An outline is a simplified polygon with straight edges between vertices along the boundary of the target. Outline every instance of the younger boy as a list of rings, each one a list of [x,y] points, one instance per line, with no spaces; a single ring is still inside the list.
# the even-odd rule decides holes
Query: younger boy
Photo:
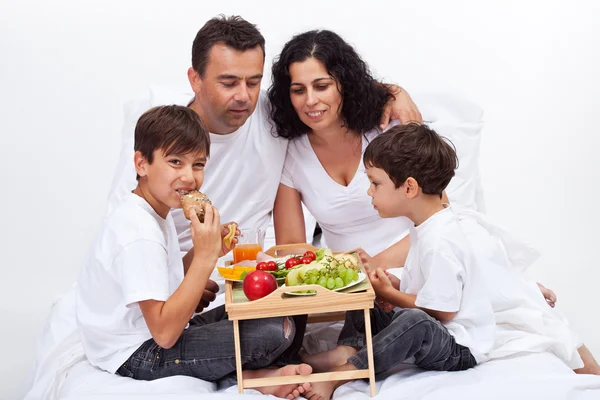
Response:
[[[455,371],[468,369],[486,360],[494,339],[494,315],[476,259],[452,209],[442,202],[442,193],[454,175],[457,159],[454,149],[426,125],[409,124],[392,128],[372,141],[365,151],[364,162],[371,184],[368,193],[372,198],[372,204],[383,218],[406,216],[416,225],[410,231],[411,244],[401,281],[378,268],[368,276],[378,297],[399,308],[389,313],[377,307],[371,311],[375,373],[382,374],[398,363],[409,362],[428,370]],[[336,349],[311,356],[303,356],[303,360],[319,371],[329,370],[340,371],[367,368],[367,351],[365,345],[364,320],[362,312],[348,312]],[[329,399],[334,389],[344,381],[315,383],[305,397]]]
[[[191,230],[194,248],[182,261],[177,236],[170,209],[182,207],[178,192],[201,188],[204,177],[204,168],[209,155],[209,135],[198,115],[191,109],[180,106],[161,106],[150,110],[141,116],[135,129],[134,160],[138,183],[137,187],[107,218],[89,254],[78,282],[76,315],[85,353],[91,364],[112,373],[140,380],[150,380],[176,375],[187,375],[214,382],[236,371],[232,323],[228,320],[223,306],[190,319],[198,305],[218,257],[229,250],[221,240],[230,230],[221,224],[218,211],[211,205],[206,205],[204,222],[200,222],[195,213],[191,213]],[[294,337],[295,327],[290,318],[263,319],[241,322],[241,350],[245,376],[254,378],[281,375],[309,374],[312,370],[307,364],[291,365],[278,369],[263,369],[274,363],[280,363]],[[260,388],[263,393],[292,398],[304,392],[310,384]]]

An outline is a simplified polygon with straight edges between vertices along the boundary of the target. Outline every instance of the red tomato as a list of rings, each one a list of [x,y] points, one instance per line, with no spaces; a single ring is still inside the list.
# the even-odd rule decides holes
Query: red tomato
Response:
[[[265,262],[259,262],[258,264],[257,262],[256,269],[259,270],[267,270],[267,263]]]
[[[310,264],[313,260],[313,259],[309,257],[302,257],[300,261],[301,264],[307,264],[305,265]]]
[[[288,258],[290,259],[286,260],[285,267],[286,269],[290,269],[294,267],[300,263],[296,258]]]
[[[266,268],[263,270],[270,271],[277,271],[278,268],[276,263],[273,261],[268,261],[266,264]]]
[[[277,289],[277,285],[276,278],[269,273],[259,270],[251,272],[244,278],[243,285],[243,291],[247,298],[252,301],[264,297]]]
[[[312,259],[312,261],[316,260],[316,254],[314,252],[310,251],[306,251],[303,256],[304,257],[308,257]]]

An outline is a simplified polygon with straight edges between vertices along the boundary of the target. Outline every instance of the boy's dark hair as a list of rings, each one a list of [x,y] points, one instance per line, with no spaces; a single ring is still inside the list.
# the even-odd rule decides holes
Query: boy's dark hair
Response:
[[[260,46],[263,53],[263,63],[265,58],[265,39],[255,26],[239,16],[233,16],[227,17],[222,14],[209,20],[198,32],[193,42],[192,51],[192,65],[195,71],[202,77],[204,77],[209,58],[210,51],[215,44],[222,43],[238,51],[245,51]]]
[[[393,127],[373,140],[368,146],[363,157],[365,166],[383,169],[389,176],[397,189],[410,177],[414,178],[418,183],[424,194],[442,196],[443,191],[455,174],[455,170],[458,166],[458,160],[454,146],[440,136],[426,125],[411,123],[407,125],[400,125]]]
[[[205,153],[208,158],[210,149],[210,140],[208,131],[198,114],[190,108],[176,105],[155,107],[145,112],[139,119],[135,128],[134,151],[140,151],[149,163],[153,162],[154,151],[159,149],[163,150],[165,157],[174,154]],[[140,178],[137,174],[136,180]]]
[[[293,107],[290,97],[290,87],[291,83],[289,68],[292,63],[304,61],[313,57],[323,63],[328,73],[338,84],[338,90],[342,96],[341,110],[340,114],[345,126],[350,130],[361,134],[377,126],[381,117],[384,107],[388,101],[394,97],[390,89],[373,78],[367,65],[360,57],[351,45],[334,32],[326,30],[313,30],[295,36],[286,43],[281,53],[272,66],[272,86],[267,90],[271,106],[271,118],[277,130],[279,136],[290,139],[300,136],[309,132],[310,128],[302,122]]]

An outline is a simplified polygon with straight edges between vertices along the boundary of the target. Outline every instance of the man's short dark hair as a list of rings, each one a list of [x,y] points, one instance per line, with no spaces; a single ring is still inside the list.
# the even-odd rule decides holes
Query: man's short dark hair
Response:
[[[364,155],[364,166],[383,169],[388,175],[397,189],[410,177],[415,179],[425,194],[441,196],[451,179],[455,174],[455,170],[458,166],[458,159],[453,145],[427,126],[413,123],[406,125],[400,125],[393,127],[373,140],[368,146]]]
[[[208,63],[210,51],[215,44],[222,43],[238,51],[245,51],[260,46],[263,53],[263,63],[265,58],[265,39],[255,26],[239,16],[233,16],[227,17],[221,14],[205,23],[205,24],[198,32],[193,42],[192,51],[192,65],[195,71],[203,78]]]
[[[145,112],[139,119],[135,128],[134,151],[139,151],[150,164],[153,162],[154,150],[163,150],[165,156],[176,154],[204,153],[208,158],[210,149],[210,140],[208,131],[198,114],[190,108],[177,105],[155,107]]]

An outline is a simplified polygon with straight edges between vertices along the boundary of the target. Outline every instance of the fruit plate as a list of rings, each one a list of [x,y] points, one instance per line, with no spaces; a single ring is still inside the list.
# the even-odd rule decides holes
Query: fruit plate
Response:
[[[366,274],[362,272],[358,272],[358,279],[340,288],[332,289],[332,291],[339,292],[357,285],[362,282],[366,279]],[[317,294],[315,293],[310,293],[288,292],[283,292],[287,295],[296,296],[313,296]],[[285,283],[281,285],[281,287],[286,287]]]

